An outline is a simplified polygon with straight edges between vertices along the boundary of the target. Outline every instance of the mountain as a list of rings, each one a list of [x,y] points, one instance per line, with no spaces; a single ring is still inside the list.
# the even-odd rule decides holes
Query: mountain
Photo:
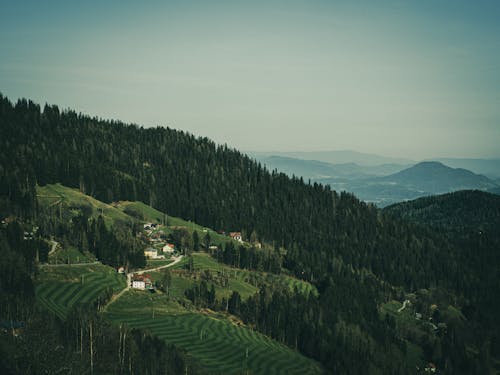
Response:
[[[307,363],[320,363],[326,371],[343,374],[407,374],[432,362],[446,373],[458,374],[489,373],[500,353],[496,343],[500,342],[498,283],[483,271],[494,251],[471,251],[472,247],[428,226],[398,218],[360,201],[352,193],[338,193],[323,184],[309,183],[266,168],[241,152],[188,133],[163,127],[147,128],[94,118],[49,105],[41,106],[23,99],[14,104],[0,95],[0,253],[0,321],[26,326],[21,340],[0,334],[0,360],[13,368],[21,364],[41,366],[37,358],[46,358],[46,347],[57,357],[49,362],[57,364],[77,356],[82,365],[95,362],[101,373],[117,373],[132,366],[135,373],[166,373],[153,367],[171,346],[184,348],[205,363],[208,373],[223,367],[229,373],[270,373],[272,354],[262,363],[257,355],[272,345],[283,353],[282,346],[314,361],[296,357],[290,373],[309,373]],[[179,276],[187,289],[167,295],[128,291],[106,312],[107,303],[117,296],[103,284],[105,295],[68,313],[69,320],[53,321],[37,310],[36,289],[43,256],[54,241],[83,254],[89,252],[106,265],[140,272],[145,262],[143,244],[153,246],[170,235],[185,254],[186,262],[175,276],[150,272],[166,286]],[[47,274],[67,270],[64,289],[57,282],[46,286],[44,297],[52,295],[58,307],[77,297],[84,280],[104,283],[109,278],[75,274],[72,267]],[[149,239],[143,227],[118,218],[123,214],[162,220],[162,212],[184,220]],[[201,256],[193,255],[205,239],[210,246],[210,232],[207,227],[219,232],[240,232],[246,243],[236,245],[231,242],[211,248]],[[371,176],[369,180],[385,188],[400,185]],[[168,373],[187,372],[187,364],[183,363]],[[141,315],[142,322],[128,316],[132,309]],[[40,366],[24,373],[49,373]],[[190,236],[189,227],[196,228],[195,221],[202,227]],[[289,288],[277,282],[285,274]],[[251,327],[235,334],[234,326]],[[124,326],[110,325],[109,319],[122,322]],[[73,373],[91,373],[84,366]],[[287,358],[277,358],[275,363],[288,363]],[[206,262],[203,271],[196,262]],[[303,287],[317,292],[302,293]],[[106,226],[106,217],[115,224]]]
[[[253,154],[255,158],[270,169],[285,173],[290,176],[296,176],[329,185],[335,190],[352,192],[365,201],[374,203],[382,207],[401,201],[409,200],[424,196],[466,189],[476,189],[494,192],[498,189],[498,183],[468,170],[460,168],[451,168],[437,161],[429,161],[421,162],[411,166],[399,164],[361,165],[354,163],[334,164],[316,160],[307,160],[275,155],[266,156]],[[356,157],[356,153],[340,152],[345,157]]]
[[[380,207],[384,207],[391,204],[430,195],[469,189],[487,190],[499,188],[497,184],[486,177],[461,168],[454,169],[437,162],[422,162],[391,175],[382,177],[373,177],[355,180],[340,180],[333,178],[321,178],[316,181],[326,184],[337,190],[343,190],[352,192],[365,201],[374,203]]]
[[[415,163],[415,161],[407,158],[400,158],[388,157],[372,154],[346,150],[340,150],[338,151],[314,151],[304,152],[300,151],[280,152],[248,152],[249,155],[258,159],[263,157],[276,156],[287,157],[305,160],[315,160],[335,164],[355,163],[361,166],[376,166],[384,164],[392,164],[411,165]]]
[[[338,182],[345,179],[349,180],[360,179],[377,176],[382,176],[399,171],[407,167],[399,164],[385,164],[373,166],[362,166],[355,163],[333,164],[316,160],[306,160],[281,156],[272,155],[270,156],[260,156],[255,158],[271,170],[275,169],[290,176],[295,176],[315,180],[325,178],[334,178]]]
[[[419,192],[425,192],[431,194],[436,194],[459,190],[474,189],[485,190],[496,187],[495,183],[486,177],[461,168],[451,168],[439,162],[421,162],[409,168],[394,174],[378,179],[390,185],[397,184]]]
[[[491,179],[500,179],[500,158],[486,159],[479,159],[457,158],[436,158],[432,160],[441,162],[444,164],[454,168],[462,168],[467,169],[475,173],[484,175]]]

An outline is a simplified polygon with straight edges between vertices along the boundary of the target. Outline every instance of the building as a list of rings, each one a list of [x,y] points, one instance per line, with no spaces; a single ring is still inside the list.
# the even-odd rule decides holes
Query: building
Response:
[[[144,254],[147,258],[154,259],[158,257],[158,251],[155,249],[151,247],[148,247],[144,252]]]
[[[242,239],[242,237],[241,232],[230,232],[229,235],[232,239],[237,240],[235,241],[243,242]]]
[[[150,276],[145,274],[146,275],[134,275],[132,278],[132,288],[144,290],[145,289],[149,289],[153,288],[151,278]]]
[[[158,250],[151,247],[149,247],[144,251],[144,255],[149,259],[163,259],[166,258],[162,255],[158,255]]]
[[[167,243],[162,249],[163,252],[166,253],[170,253],[170,254],[174,252],[175,248],[175,246],[173,244]]]
[[[125,270],[123,266],[122,266],[118,268],[117,272],[121,274],[124,274],[125,272]]]

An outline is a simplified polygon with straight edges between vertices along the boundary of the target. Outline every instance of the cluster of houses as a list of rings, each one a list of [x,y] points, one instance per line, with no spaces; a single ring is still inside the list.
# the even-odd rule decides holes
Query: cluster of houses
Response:
[[[170,256],[174,253],[175,249],[174,245],[165,241],[165,232],[161,229],[159,224],[151,223],[147,223],[143,226],[147,237],[147,241],[152,245],[145,249],[144,254],[148,259],[164,259]]]

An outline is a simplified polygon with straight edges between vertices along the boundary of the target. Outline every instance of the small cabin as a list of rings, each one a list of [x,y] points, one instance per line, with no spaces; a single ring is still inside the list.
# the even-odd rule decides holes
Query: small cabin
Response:
[[[241,232],[230,232],[229,235],[232,239],[240,242],[244,242],[242,240],[242,236]]]

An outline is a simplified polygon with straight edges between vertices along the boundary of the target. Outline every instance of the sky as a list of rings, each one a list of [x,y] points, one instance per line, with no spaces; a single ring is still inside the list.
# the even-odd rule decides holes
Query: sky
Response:
[[[436,157],[500,157],[500,1],[318,1],[314,0],[190,1],[9,1],[1,0],[0,21],[0,92],[14,101],[21,97],[109,119],[116,119],[145,126],[166,126],[187,131],[245,151],[295,151],[350,150],[417,159]]]

